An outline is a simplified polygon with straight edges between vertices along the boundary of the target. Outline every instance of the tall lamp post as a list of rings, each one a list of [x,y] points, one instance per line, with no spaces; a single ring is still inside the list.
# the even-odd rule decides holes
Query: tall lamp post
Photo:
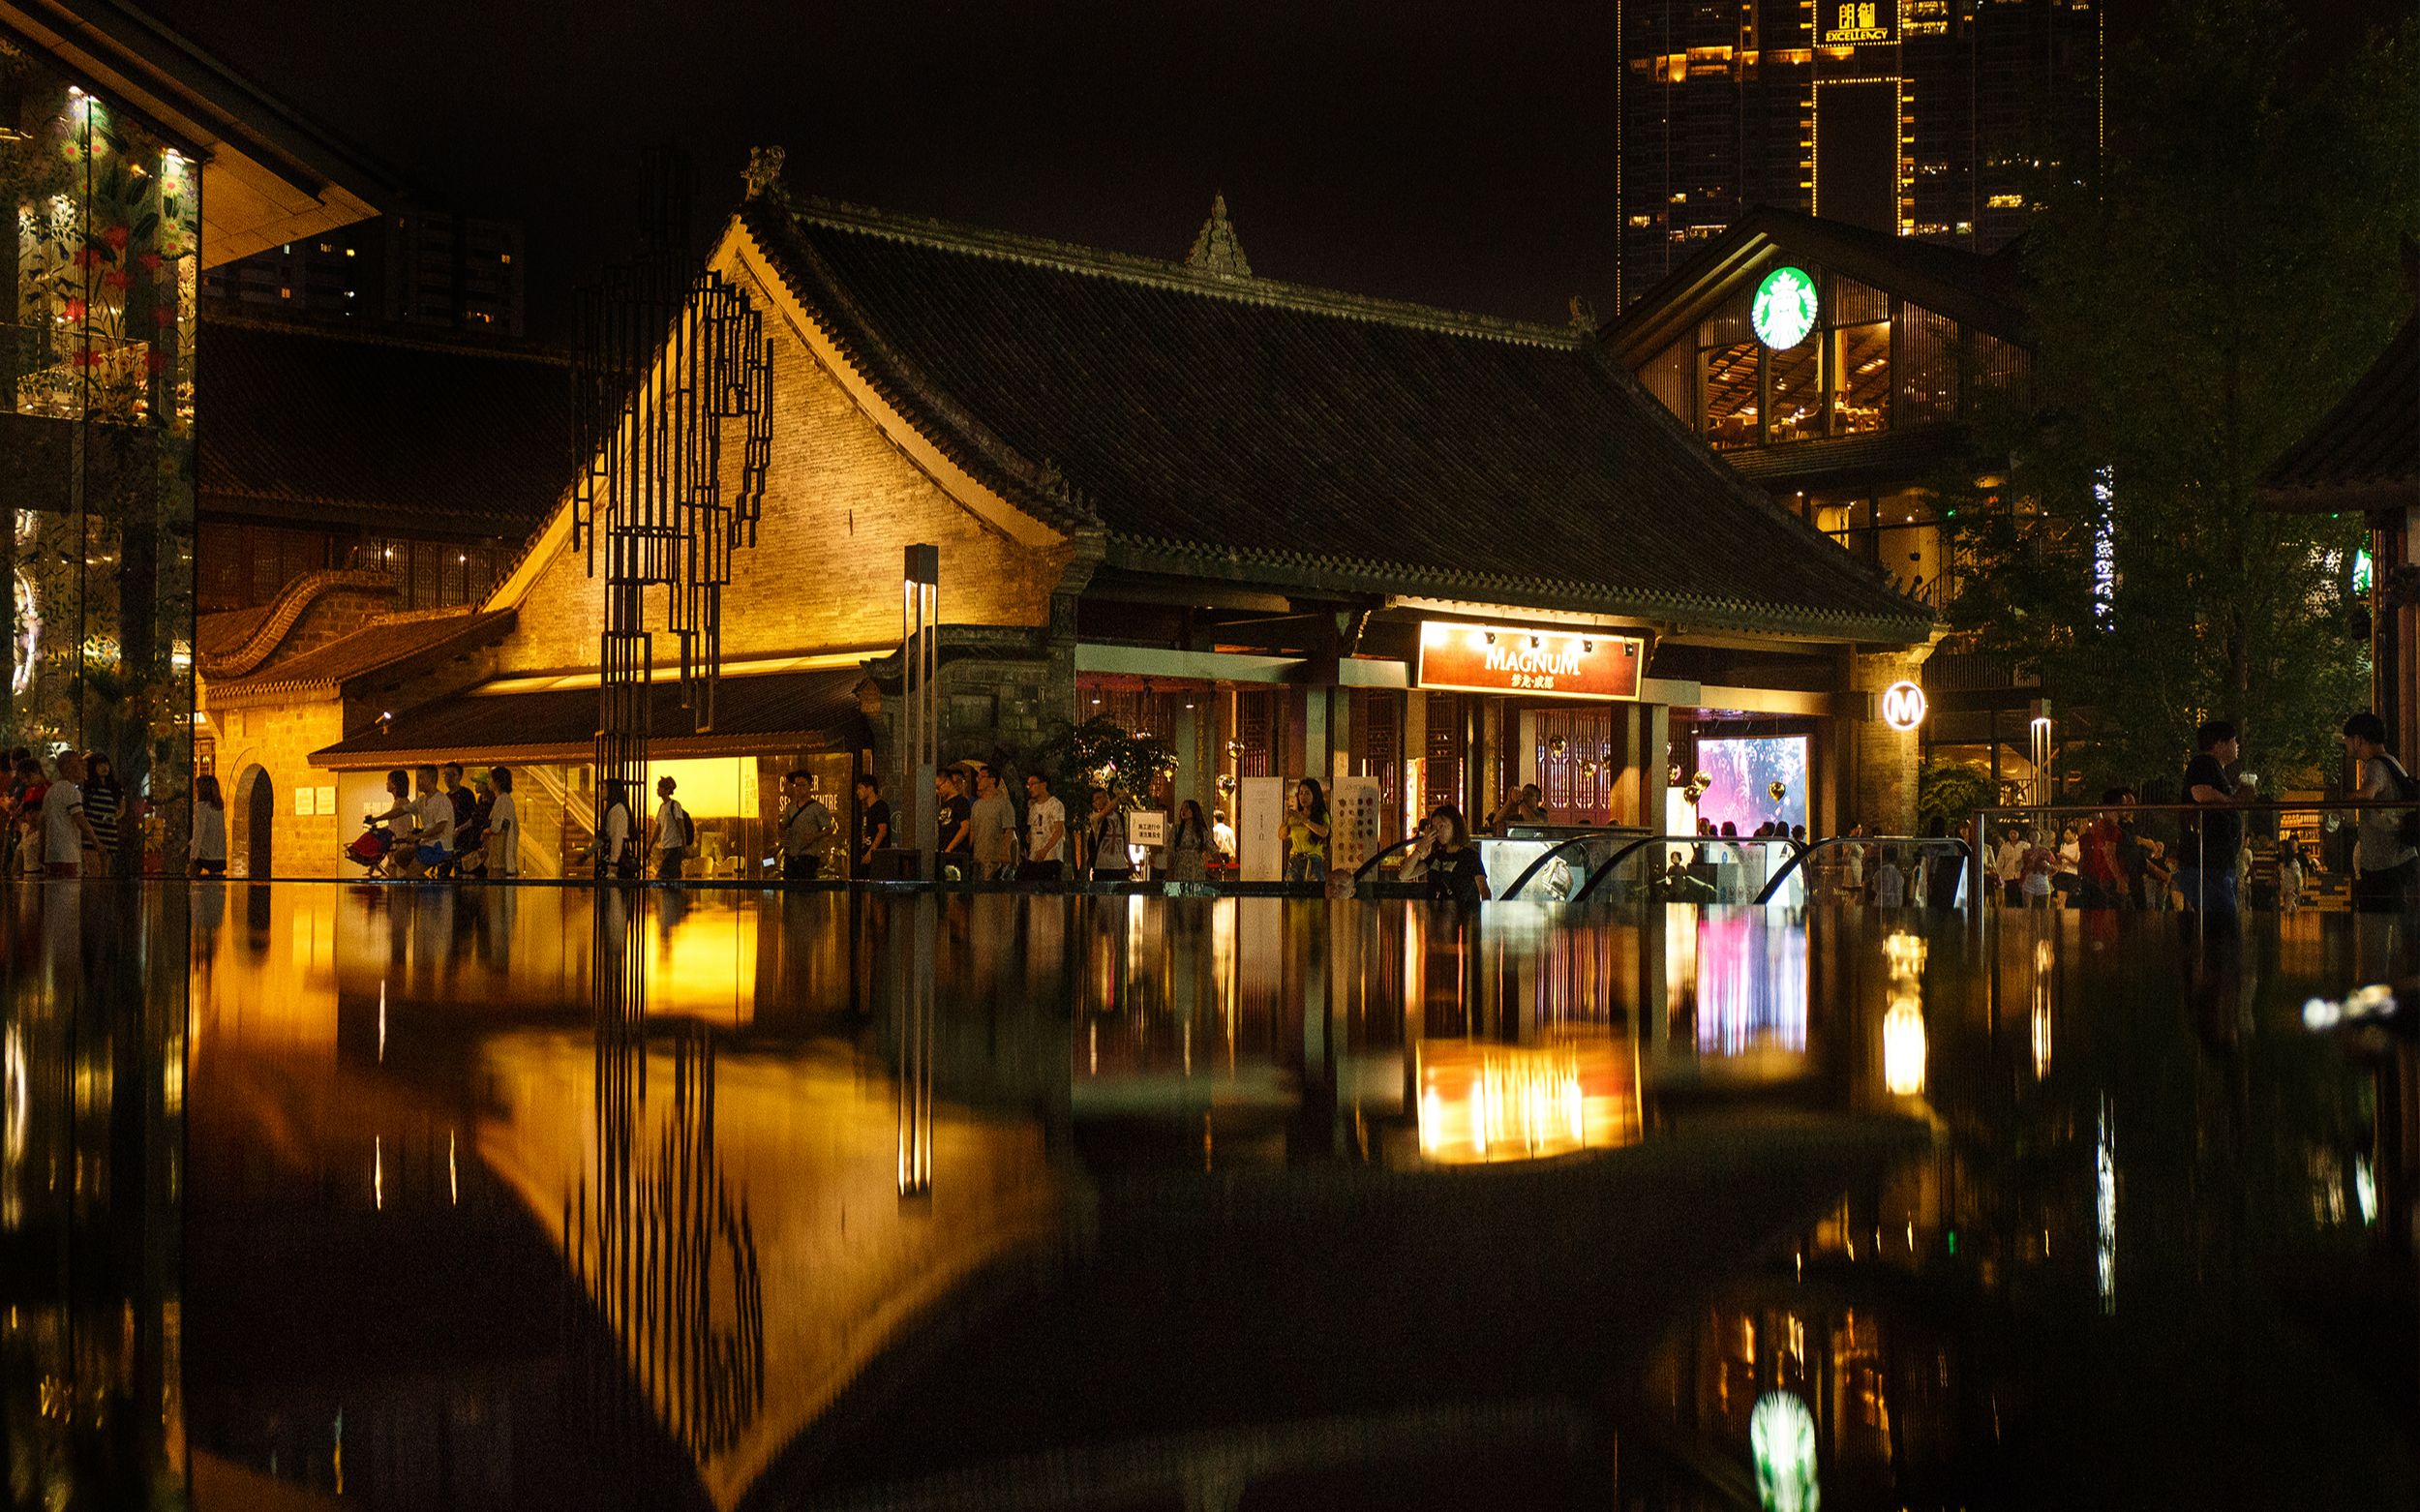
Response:
[[[936,544],[917,544],[906,547],[902,590],[903,631],[902,650],[902,770],[905,787],[895,806],[903,838],[895,842],[921,852],[925,849],[926,812],[932,805],[939,743],[937,711],[939,552]]]

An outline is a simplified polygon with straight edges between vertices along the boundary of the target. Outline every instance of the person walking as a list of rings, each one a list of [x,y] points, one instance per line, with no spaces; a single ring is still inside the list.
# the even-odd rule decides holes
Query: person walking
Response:
[[[1189,799],[1180,804],[1170,838],[1170,878],[1180,882],[1204,882],[1207,877],[1207,857],[1211,842],[1208,825],[1198,801]]]
[[[952,769],[938,773],[935,778],[936,809],[936,876],[942,880],[967,881],[972,871],[971,804],[966,792],[966,777],[963,770]]]
[[[2052,876],[2059,860],[2058,853],[2044,843],[2029,844],[2023,861],[2020,881],[2020,891],[2024,906],[2030,909],[2048,909],[2051,905],[2053,894]]]
[[[87,771],[81,755],[72,750],[61,754],[54,760],[55,778],[49,783],[43,801],[45,874],[52,878],[77,878],[83,874],[82,857],[87,850],[99,851],[99,840],[84,810],[81,783]]]
[[[1211,831],[1211,859],[1217,865],[1231,866],[1237,862],[1237,837],[1225,812],[1218,809],[1213,813]]]
[[[1900,865],[1899,848],[1895,846],[1881,847],[1881,861],[1875,876],[1874,905],[1883,908],[1897,908],[1905,905],[1905,875]]]
[[[1094,789],[1091,796],[1091,816],[1087,825],[1087,875],[1094,881],[1123,881],[1132,877],[1132,863],[1125,812],[1106,789]]]
[[[2187,800],[2197,811],[2187,819],[2181,838],[2177,886],[2186,907],[2230,917],[2237,912],[2237,859],[2242,843],[2242,818],[2230,810],[2253,800],[2256,780],[2248,775],[2240,783],[2228,774],[2240,760],[2240,735],[2233,724],[2223,719],[2201,724],[2196,734],[2196,753],[2186,769],[2181,782]]]
[[[972,856],[977,879],[986,881],[1011,880],[1015,872],[1016,824],[1014,808],[996,771],[986,767],[976,771],[977,795],[968,819],[969,850]]]
[[[520,830],[514,794],[515,773],[509,766],[499,766],[489,770],[488,780],[494,794],[493,805],[487,817],[486,872],[491,878],[509,880],[519,875]]]
[[[125,791],[113,772],[113,765],[106,754],[95,750],[85,756],[87,777],[83,787],[85,814],[100,844],[96,855],[88,859],[87,870],[98,875],[122,874],[126,868],[120,863],[121,825],[125,815]]]
[[[2414,877],[2420,873],[2420,809],[2364,809],[2358,815],[2352,888],[2354,909],[2370,913],[2402,913],[2410,906]],[[2343,728],[2343,744],[2357,768],[2356,795],[2363,800],[2405,801],[2420,800],[2420,788],[2387,749],[2387,732],[2382,718],[2366,711],[2347,719]]]
[[[784,882],[813,882],[819,877],[824,845],[837,824],[816,791],[809,771],[793,770],[784,781],[788,807],[780,822],[781,877]]]
[[[876,854],[892,844],[892,809],[887,801],[881,798],[879,777],[869,772],[855,777],[854,788],[858,810],[858,832],[855,850],[859,877],[871,876]]]
[[[2025,856],[2030,846],[2030,832],[2022,826],[2011,826],[2004,832],[1992,861],[1992,874],[1998,885],[2002,903],[2009,907],[2022,907],[2024,902],[2021,886]]]
[[[2105,791],[2102,801],[2108,807],[2096,816],[2082,835],[2080,905],[2092,909],[2119,908],[2125,889],[2120,851],[2125,841],[2116,807],[2125,801],[2125,789],[2116,788]]]
[[[657,859],[657,880],[676,883],[682,879],[682,863],[694,844],[694,829],[689,814],[676,797],[678,784],[674,777],[667,775],[660,778],[656,786],[659,804],[653,823],[653,846]]]
[[[219,781],[215,775],[205,774],[197,777],[194,792],[194,817],[189,852],[189,874],[195,877],[225,878],[227,865],[227,831],[224,801]]]
[[[1429,842],[1423,875],[1429,902],[1473,907],[1493,897],[1477,847],[1472,844],[1466,820],[1458,806],[1447,802],[1434,809],[1424,827]]]
[[[1294,790],[1292,803],[1283,824],[1286,849],[1285,881],[1323,883],[1326,876],[1326,850],[1330,834],[1328,808],[1319,783],[1314,778],[1303,778]]]
[[[1065,879],[1070,847],[1065,805],[1053,793],[1046,778],[1039,773],[1029,773],[1025,779],[1028,801],[1026,815],[1026,858],[1017,869],[1019,881],[1055,883]]]
[[[628,786],[620,779],[608,779],[601,785],[595,863],[597,876],[610,878],[630,879],[638,875],[639,847],[628,803]]]

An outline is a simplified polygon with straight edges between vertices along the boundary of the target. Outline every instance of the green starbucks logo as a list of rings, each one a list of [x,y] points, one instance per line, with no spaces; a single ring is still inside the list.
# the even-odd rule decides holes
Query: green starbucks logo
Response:
[[[1778,350],[1793,348],[1802,342],[1815,327],[1818,310],[1817,290],[1812,276],[1798,267],[1785,265],[1771,270],[1759,285],[1752,307],[1751,321],[1755,335],[1765,346]]]

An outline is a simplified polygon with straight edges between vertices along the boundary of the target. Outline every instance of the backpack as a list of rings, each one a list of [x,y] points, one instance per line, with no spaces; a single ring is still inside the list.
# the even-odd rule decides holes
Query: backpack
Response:
[[[672,800],[672,818],[678,822],[679,839],[675,841],[671,832],[671,824],[666,826],[666,833],[659,836],[658,843],[661,849],[678,849],[685,851],[691,848],[694,840],[694,828],[693,823],[685,808],[676,800]]]

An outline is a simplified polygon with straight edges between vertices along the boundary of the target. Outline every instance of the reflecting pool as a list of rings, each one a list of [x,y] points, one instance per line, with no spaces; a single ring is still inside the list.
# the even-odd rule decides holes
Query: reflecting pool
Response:
[[[2369,985],[2407,981],[2413,942],[2388,921],[2309,913],[2205,938],[2182,916],[1496,905],[1470,914],[1384,901],[213,884],[194,888],[25,885],[0,892],[0,1252],[9,1269],[0,1377],[13,1507],[1752,1507],[1816,1491],[1824,1507],[2410,1506],[2420,1346],[2411,1257],[2419,1059]]]

